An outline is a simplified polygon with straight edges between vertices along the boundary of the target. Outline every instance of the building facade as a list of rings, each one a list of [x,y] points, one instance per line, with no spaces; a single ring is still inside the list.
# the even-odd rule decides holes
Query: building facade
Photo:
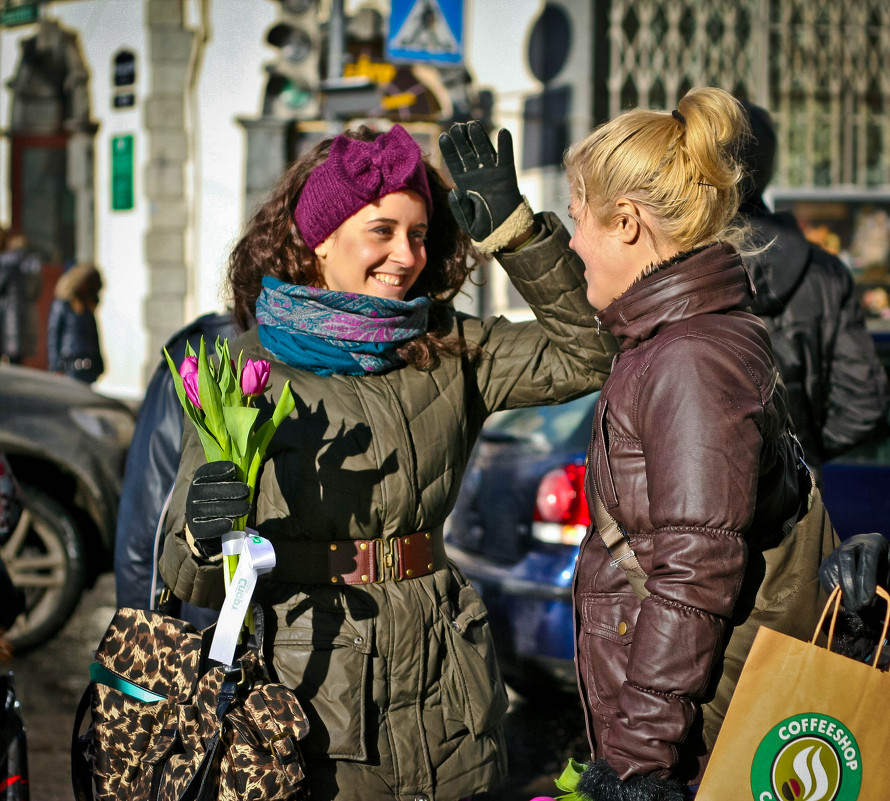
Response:
[[[438,132],[454,121],[476,117],[513,131],[521,188],[535,208],[565,212],[569,198],[560,162],[564,148],[602,121],[633,104],[670,109],[691,85],[716,84],[771,110],[780,138],[774,198],[808,219],[814,239],[825,227],[850,265],[878,285],[886,281],[890,250],[890,7],[885,0],[570,0],[78,0],[0,0],[0,224],[25,235],[44,261],[44,305],[61,270],[75,261],[94,261],[106,277],[98,315],[107,369],[98,389],[122,397],[138,398],[169,334],[200,313],[222,308],[221,283],[227,256],[250,212],[292,160],[319,138],[361,120],[402,121],[434,157]],[[453,36],[464,56],[458,63],[388,57],[390,16],[413,14],[421,4],[438,26],[464,16]],[[481,313],[527,313],[501,271],[490,263],[484,288],[471,287],[460,302]]]

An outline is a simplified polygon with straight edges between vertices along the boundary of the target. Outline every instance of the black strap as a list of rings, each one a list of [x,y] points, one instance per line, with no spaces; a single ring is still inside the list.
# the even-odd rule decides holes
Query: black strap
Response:
[[[213,779],[218,766],[220,754],[219,746],[220,742],[220,733],[218,730],[207,744],[204,755],[194,775],[179,797],[178,801],[215,801],[216,795],[216,787]]]
[[[76,801],[93,801],[93,787],[91,771],[82,749],[80,741],[80,730],[86,713],[90,706],[92,694],[92,685],[88,685],[83,693],[75,714],[71,746],[71,776],[74,795]]]
[[[207,744],[204,755],[194,775],[179,797],[179,801],[214,801],[216,788],[214,779],[217,771],[220,753],[219,745],[221,735],[224,729],[226,716],[231,705],[239,693],[238,679],[242,676],[240,667],[230,666],[225,669],[226,679],[222,684],[218,693],[216,710],[218,723],[218,729]]]

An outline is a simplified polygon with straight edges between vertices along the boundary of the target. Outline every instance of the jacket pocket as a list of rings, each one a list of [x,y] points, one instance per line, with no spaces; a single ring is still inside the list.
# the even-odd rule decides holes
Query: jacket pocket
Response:
[[[640,601],[633,593],[584,593],[579,596],[579,602],[581,623],[578,650],[579,668],[585,684],[586,702],[592,711],[610,716],[617,711],[618,696],[626,677],[630,646],[633,640]]]
[[[313,605],[307,596],[299,595],[297,603],[288,614],[287,628],[280,628],[274,639],[273,663],[280,681],[293,689],[309,721],[309,733],[299,744],[305,757],[322,757],[366,762],[368,755],[368,708],[370,704],[371,658],[374,630],[374,615],[355,616],[356,610]]]
[[[440,611],[444,621],[444,638],[447,654],[442,675],[443,713],[447,719],[460,719],[475,738],[499,726],[507,710],[508,700],[497,662],[486,609],[482,600],[471,585],[465,584],[459,588],[456,605],[446,602],[441,604]]]

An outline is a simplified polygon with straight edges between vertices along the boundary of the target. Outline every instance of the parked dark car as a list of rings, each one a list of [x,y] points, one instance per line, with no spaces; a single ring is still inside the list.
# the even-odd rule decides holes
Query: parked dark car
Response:
[[[134,414],[127,405],[99,394],[80,381],[25,367],[0,365],[0,444],[25,495],[26,507],[18,526],[0,552],[15,584],[25,590],[27,607],[8,634],[15,648],[22,651],[42,643],[63,626],[78,603],[83,590],[111,568],[115,525],[124,463],[134,424]]]
[[[507,680],[520,692],[556,685],[575,688],[571,586],[578,547],[590,523],[583,489],[585,457],[597,394],[559,406],[525,408],[493,415],[483,430],[466,473],[458,502],[446,526],[446,544],[450,556],[464,570],[487,604],[501,666]],[[841,538],[862,532],[878,531],[890,536],[890,435],[865,444],[823,466],[824,500]],[[890,332],[873,334],[881,359],[890,370]]]

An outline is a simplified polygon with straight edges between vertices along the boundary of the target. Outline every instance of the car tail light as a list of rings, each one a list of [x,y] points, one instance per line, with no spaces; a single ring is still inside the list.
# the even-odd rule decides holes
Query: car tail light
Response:
[[[578,545],[585,536],[590,520],[584,489],[585,469],[583,465],[570,464],[547,472],[538,485],[532,528],[532,537],[544,542]]]

